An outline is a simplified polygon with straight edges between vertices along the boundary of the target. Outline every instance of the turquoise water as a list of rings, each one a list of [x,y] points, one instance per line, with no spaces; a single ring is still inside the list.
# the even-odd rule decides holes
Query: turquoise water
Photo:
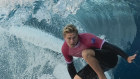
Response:
[[[61,51],[61,47],[64,41],[62,35],[62,30],[65,25],[71,23],[76,25],[80,33],[88,32],[93,33],[101,38],[106,40],[120,47],[130,55],[132,55],[136,50],[140,49],[139,43],[140,37],[140,22],[139,24],[140,18],[140,7],[139,0],[135,1],[127,0],[118,0],[120,1],[114,0],[11,0],[1,0],[0,3],[0,50],[0,78],[3,79],[70,79],[68,72],[67,74],[66,64],[62,55]],[[140,63],[139,64],[140,57],[138,55],[135,61],[136,63],[129,64],[121,58],[116,67],[110,71],[106,72],[107,79],[139,79]],[[75,58],[75,62],[81,62],[78,64],[76,64],[77,70],[80,70],[85,64],[81,59]]]

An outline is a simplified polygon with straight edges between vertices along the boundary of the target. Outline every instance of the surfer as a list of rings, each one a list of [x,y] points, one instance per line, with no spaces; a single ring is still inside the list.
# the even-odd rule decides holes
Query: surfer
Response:
[[[109,70],[111,68],[115,67],[118,61],[118,56],[116,55],[119,55],[125,59],[128,63],[132,63],[136,56],[136,54],[132,55],[133,56],[128,56],[125,52],[116,46],[112,44],[105,41],[106,40],[101,39],[93,34],[87,33],[78,33],[78,31],[74,24],[69,24],[65,26],[63,30],[63,36],[65,41],[62,47],[62,52],[65,59],[67,63],[67,68],[71,78],[74,79],[90,79],[92,76],[93,78],[98,77],[100,79],[107,79],[104,73],[104,71]],[[85,60],[87,64],[83,69],[78,72],[76,70],[73,61],[73,56],[77,57],[81,57]]]

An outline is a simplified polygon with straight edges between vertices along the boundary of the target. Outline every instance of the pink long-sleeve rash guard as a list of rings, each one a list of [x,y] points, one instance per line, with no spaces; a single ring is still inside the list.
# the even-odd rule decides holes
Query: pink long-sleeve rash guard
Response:
[[[82,52],[84,49],[93,48],[101,49],[104,42],[105,41],[96,36],[92,34],[88,33],[82,33],[78,35],[78,38],[79,40],[77,44],[74,48],[71,48],[67,45],[66,40],[64,43],[62,47],[62,52],[67,63],[71,63],[73,59],[73,56],[78,57],[82,57]]]

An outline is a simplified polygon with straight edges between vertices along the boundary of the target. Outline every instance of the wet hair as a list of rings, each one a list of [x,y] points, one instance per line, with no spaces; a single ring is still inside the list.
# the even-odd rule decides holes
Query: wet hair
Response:
[[[63,36],[64,36],[68,33],[76,33],[78,36],[78,31],[75,25],[71,24],[69,24],[65,26],[63,30]]]

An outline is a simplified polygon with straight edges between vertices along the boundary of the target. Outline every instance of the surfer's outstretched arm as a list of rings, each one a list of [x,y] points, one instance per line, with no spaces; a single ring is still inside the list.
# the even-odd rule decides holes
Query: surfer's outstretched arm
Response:
[[[118,47],[114,45],[109,43],[105,43],[103,49],[110,49],[110,50],[114,52],[112,53],[116,53],[114,54],[119,55],[125,59],[128,63],[132,63],[135,58],[137,54],[131,55],[133,56],[128,56],[123,50]]]

